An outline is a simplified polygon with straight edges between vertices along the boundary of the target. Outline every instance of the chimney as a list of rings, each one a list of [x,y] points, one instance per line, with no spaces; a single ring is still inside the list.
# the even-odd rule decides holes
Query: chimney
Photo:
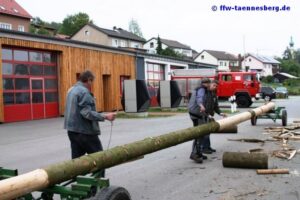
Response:
[[[115,26],[113,26],[113,30],[116,31],[117,29],[117,27]]]

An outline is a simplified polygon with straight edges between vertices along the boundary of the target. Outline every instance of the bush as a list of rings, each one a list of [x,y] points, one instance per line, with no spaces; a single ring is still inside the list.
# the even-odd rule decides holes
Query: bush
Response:
[[[266,77],[262,77],[261,81],[267,83],[273,83],[274,81],[274,77],[270,75]]]
[[[295,86],[293,87],[297,86],[300,86],[300,79],[286,79],[283,83],[284,86]]]

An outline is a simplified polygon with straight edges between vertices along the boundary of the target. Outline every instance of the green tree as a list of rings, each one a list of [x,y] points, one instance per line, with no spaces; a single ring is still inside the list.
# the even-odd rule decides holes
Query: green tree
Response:
[[[158,35],[157,42],[157,46],[156,50],[157,54],[162,55],[162,51],[163,51],[162,47],[162,43],[160,38]]]
[[[169,56],[177,58],[182,58],[183,56],[179,53],[168,47],[166,49],[162,50],[161,55]]]
[[[129,23],[129,31],[142,38],[143,38],[143,35],[140,27],[137,21],[138,20],[132,19],[131,20]]]
[[[90,19],[89,15],[85,13],[80,12],[78,13],[73,15],[69,15],[63,20],[62,25],[59,31],[59,33],[67,35],[72,35],[78,31],[81,28],[88,23],[92,23],[92,21]]]

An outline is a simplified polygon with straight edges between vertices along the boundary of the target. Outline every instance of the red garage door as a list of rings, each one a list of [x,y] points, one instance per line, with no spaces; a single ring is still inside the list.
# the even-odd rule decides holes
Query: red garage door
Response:
[[[2,68],[3,88],[4,110],[4,122],[11,122],[56,117],[59,115],[58,110],[58,97],[57,74],[57,68],[56,53],[41,51],[7,48],[3,47],[2,50]]]

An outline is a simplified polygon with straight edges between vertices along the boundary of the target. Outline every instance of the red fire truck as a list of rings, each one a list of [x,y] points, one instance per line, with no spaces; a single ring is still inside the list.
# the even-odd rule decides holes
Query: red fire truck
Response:
[[[192,70],[175,70],[172,72],[171,79],[176,81],[178,84],[182,94],[187,101],[193,89],[199,86],[202,78],[207,77],[211,79],[215,79],[219,81],[219,84],[217,92],[217,96],[221,99],[227,99],[235,94],[236,100],[238,106],[243,108],[251,106],[254,98],[257,99],[259,98],[260,83],[257,77],[255,72],[220,72],[216,73],[216,71],[212,69],[198,69]]]

